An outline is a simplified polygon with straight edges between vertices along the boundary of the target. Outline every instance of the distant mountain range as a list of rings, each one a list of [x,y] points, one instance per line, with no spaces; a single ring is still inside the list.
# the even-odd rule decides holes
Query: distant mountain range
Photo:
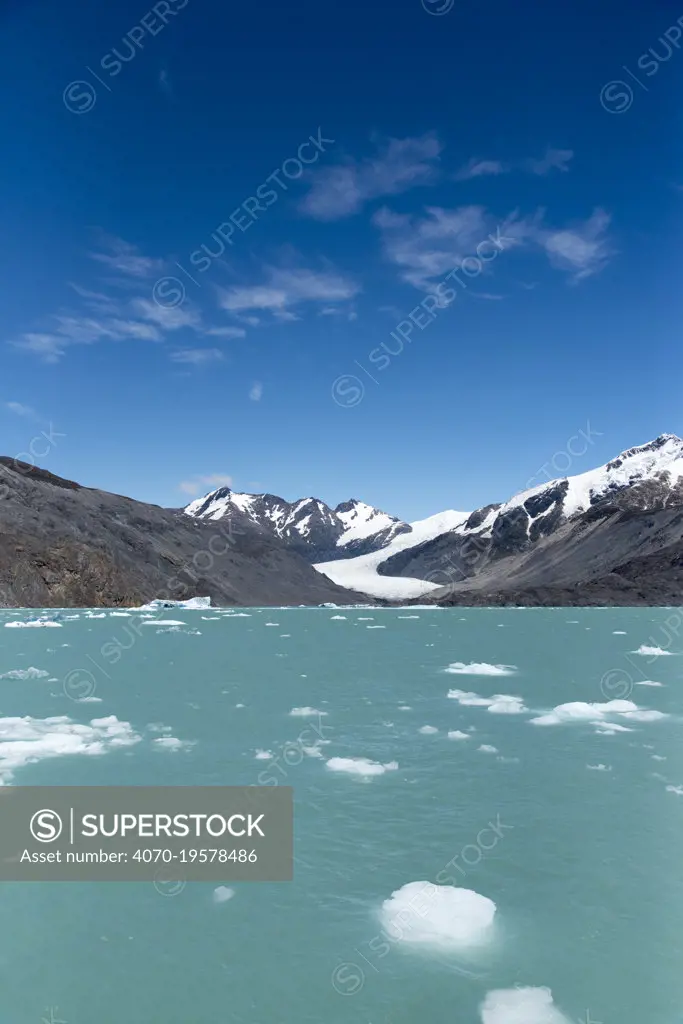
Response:
[[[314,562],[319,570],[339,584],[377,598],[463,604],[550,603],[672,603],[683,595],[683,441],[674,434],[665,434],[646,444],[631,448],[599,468],[575,476],[554,480],[517,494],[507,502],[490,504],[471,512],[448,511],[411,524],[353,499],[333,509],[313,497],[290,503],[270,495],[244,495],[222,488],[187,506],[188,515],[218,519],[237,507],[292,549]]]
[[[683,598],[683,440],[667,433],[646,444],[632,448],[597,469],[526,490],[504,503],[493,503],[471,512],[447,511],[411,524],[353,498],[332,509],[316,497],[290,502],[270,494],[248,495],[221,488],[181,509],[166,509],[87,487],[8,457],[0,457],[0,605],[32,607],[139,605],[155,598],[179,600],[208,595],[216,604],[239,605],[417,602],[447,605],[675,604]]]

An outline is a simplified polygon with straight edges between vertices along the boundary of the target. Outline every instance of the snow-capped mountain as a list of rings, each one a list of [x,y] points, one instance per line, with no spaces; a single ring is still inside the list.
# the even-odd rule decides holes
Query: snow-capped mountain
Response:
[[[603,466],[579,475],[556,479],[519,493],[506,502],[488,505],[469,513],[448,513],[442,522],[438,515],[416,524],[376,552],[341,563],[331,561],[315,566],[340,585],[357,589],[374,596],[394,599],[420,596],[442,587],[465,586],[511,574],[523,581],[542,571],[544,580],[575,574],[582,555],[574,543],[577,535],[582,537],[592,523],[598,523],[617,514],[644,513],[683,507],[683,440],[672,434],[665,434],[646,444],[629,449]],[[552,565],[542,561],[543,542],[556,539]],[[591,556],[595,569],[606,566],[598,551]],[[606,553],[610,546],[605,536]],[[620,557],[629,553],[620,549]]]
[[[276,536],[289,547],[313,561],[352,557],[383,547],[399,534],[410,531],[410,526],[397,518],[355,499],[344,502],[333,509],[320,500],[312,497],[290,503],[280,497],[270,494],[255,495],[236,492],[227,487],[222,487],[191,503],[185,509],[186,514],[197,518],[215,520],[236,514],[243,515],[266,531]]]

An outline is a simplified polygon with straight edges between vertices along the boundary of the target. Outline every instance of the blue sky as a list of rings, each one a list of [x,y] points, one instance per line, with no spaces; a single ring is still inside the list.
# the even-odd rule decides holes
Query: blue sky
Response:
[[[1,203],[2,453],[15,457],[31,449],[45,468],[87,484],[174,507],[229,479],[236,489],[320,497],[332,504],[355,496],[408,519],[505,499],[532,480],[583,471],[662,432],[682,433],[680,328],[681,124],[683,65],[677,7],[663,2],[642,10],[610,0],[559,5],[485,0],[250,4],[197,0],[101,5],[8,1],[0,12],[0,64],[3,76]]]

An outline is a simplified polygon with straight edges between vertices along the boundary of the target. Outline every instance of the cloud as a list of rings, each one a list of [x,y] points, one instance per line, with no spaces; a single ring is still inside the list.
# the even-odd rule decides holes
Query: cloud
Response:
[[[483,160],[471,159],[468,163],[455,174],[455,179],[460,181],[483,176],[494,175],[499,175],[509,170],[508,166],[497,160]]]
[[[397,194],[419,185],[431,184],[438,175],[437,162],[443,147],[434,133],[428,133],[420,137],[388,140],[379,144],[375,156],[359,160],[349,157],[342,163],[321,168],[312,174],[311,188],[300,205],[300,210],[306,215],[322,221],[336,220],[356,214],[367,201],[384,196]]]
[[[246,336],[246,332],[243,328],[231,327],[213,327],[205,330],[204,334],[208,336],[231,338],[241,338]]]
[[[170,354],[170,359],[175,362],[197,366],[224,360],[224,355],[219,349],[213,348],[206,348],[204,349],[188,349],[176,350]]]
[[[495,224],[482,206],[469,205],[450,210],[437,207],[428,207],[424,216],[398,215],[384,207],[373,216],[373,223],[381,232],[383,249],[387,259],[401,268],[401,278],[417,288],[431,291],[434,282],[458,266],[464,258],[473,254],[478,244],[486,239]]]
[[[609,261],[614,251],[607,237],[607,231],[611,218],[603,209],[596,208],[590,218],[574,227],[556,230],[540,230],[537,235],[537,240],[545,251],[552,265],[558,269],[568,271],[574,283],[600,272]]]
[[[280,320],[299,319],[291,308],[307,303],[325,303],[342,301],[354,297],[359,290],[359,286],[348,278],[332,270],[317,271],[297,269],[268,268],[266,282],[253,286],[224,289],[219,292],[219,304],[225,310],[234,314],[252,310],[267,311]]]
[[[468,205],[449,210],[438,207],[428,207],[422,216],[399,215],[386,208],[379,209],[373,218],[373,223],[380,230],[385,257],[400,268],[401,278],[416,288],[429,292],[451,271],[459,268],[466,257],[476,256],[478,245],[492,239],[499,239],[498,251],[505,251],[515,248],[543,252],[553,267],[568,272],[572,284],[602,270],[614,252],[606,235],[611,218],[602,210],[596,209],[589,219],[569,228],[552,228],[545,223],[545,211],[537,210],[532,216],[520,216],[519,211],[513,211],[501,222],[482,206]]]
[[[94,288],[71,282],[71,288],[80,301],[80,308],[61,310],[49,317],[46,330],[27,332],[10,342],[13,346],[36,356],[48,363],[56,363],[64,356],[67,348],[74,345],[90,345],[102,341],[119,341],[130,340],[162,342],[166,334],[187,328],[199,335],[232,338],[245,336],[245,329],[238,327],[210,327],[204,324],[201,313],[195,305],[187,300],[177,307],[167,307],[153,301],[150,286],[164,266],[164,261],[142,255],[136,247],[120,239],[106,238],[99,251],[89,255],[114,273],[105,279],[116,291],[105,293],[99,280]]]
[[[14,401],[9,401],[4,403],[5,408],[9,411],[21,417],[36,418],[38,414],[36,412],[33,408],[22,403]]]
[[[110,269],[132,278],[139,279],[147,279],[160,274],[164,268],[163,260],[147,257],[141,254],[137,247],[119,238],[104,236],[100,251],[90,252],[90,258],[103,264]]]
[[[525,162],[524,167],[533,174],[538,175],[547,175],[551,170],[556,169],[562,172],[567,172],[569,161],[573,158],[574,154],[572,150],[562,150],[549,148],[541,159],[531,159]]]
[[[216,489],[222,487],[231,487],[233,481],[231,476],[223,474],[215,473],[210,475],[200,476],[192,480],[182,481],[179,485],[179,490],[190,495],[195,495],[203,491],[208,487],[212,489]]]
[[[258,402],[261,400],[263,392],[263,383],[256,381],[252,386],[249,392],[249,398],[251,401]]]
[[[131,308],[144,319],[151,321],[166,330],[176,330],[184,327],[188,327],[198,330],[201,326],[201,317],[197,309],[187,303],[172,307],[163,306],[151,299],[143,298],[137,298],[131,301]]]

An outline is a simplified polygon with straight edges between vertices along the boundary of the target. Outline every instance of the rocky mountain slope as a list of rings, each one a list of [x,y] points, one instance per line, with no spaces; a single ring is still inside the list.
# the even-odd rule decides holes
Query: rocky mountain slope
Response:
[[[414,525],[417,529],[391,542],[380,552],[344,563],[326,562],[318,567],[340,583],[380,597],[397,599],[410,597],[450,604],[547,603],[669,603],[680,599],[677,563],[679,545],[683,545],[683,440],[668,433],[647,444],[632,448],[600,468],[521,492],[506,503],[487,505],[471,513],[449,513],[455,519],[449,529],[424,530],[438,516]]]
[[[239,511],[252,522],[283,542],[287,548],[302,555],[312,562],[352,557],[382,548],[398,535],[411,530],[410,526],[398,519],[355,499],[344,502],[333,509],[320,500],[311,497],[292,502],[271,494],[254,495],[236,492],[227,487],[222,487],[189,504],[185,509],[187,516],[216,522]]]
[[[84,486],[10,458],[0,457],[0,606],[43,607],[139,605],[157,597],[176,600],[209,595],[217,605],[245,605],[348,603],[365,598],[338,587],[237,508],[219,523],[192,518],[179,510],[169,510]]]

